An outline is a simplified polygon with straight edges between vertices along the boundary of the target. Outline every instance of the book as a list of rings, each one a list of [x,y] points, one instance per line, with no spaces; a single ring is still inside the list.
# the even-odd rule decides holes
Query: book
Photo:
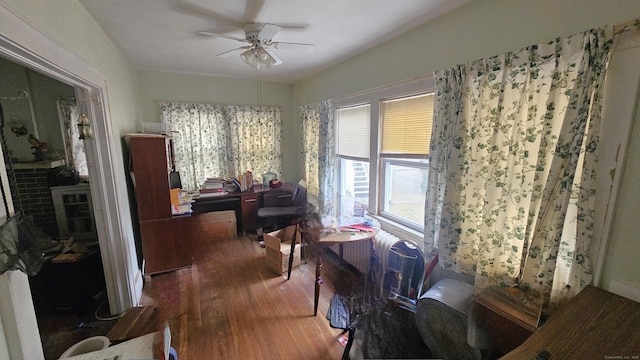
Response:
[[[225,191],[223,187],[219,187],[221,188],[210,188],[202,189],[201,188],[200,193],[210,193],[223,192]]]
[[[192,212],[191,205],[189,202],[188,204],[172,205],[172,215],[180,215],[189,214]]]
[[[50,261],[53,263],[63,263],[76,262],[83,258],[86,254],[70,253],[64,253],[66,254],[61,254],[55,257]]]

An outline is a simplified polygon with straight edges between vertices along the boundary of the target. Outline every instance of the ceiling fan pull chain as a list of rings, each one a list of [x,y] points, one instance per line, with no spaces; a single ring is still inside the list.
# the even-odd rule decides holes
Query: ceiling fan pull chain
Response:
[[[261,82],[262,84],[261,77],[261,66],[258,65],[256,68],[257,82],[257,90],[258,106],[261,107],[262,105],[262,101]]]

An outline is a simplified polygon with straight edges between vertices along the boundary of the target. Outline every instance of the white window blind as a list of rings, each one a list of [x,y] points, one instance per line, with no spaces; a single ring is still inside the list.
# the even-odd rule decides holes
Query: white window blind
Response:
[[[420,155],[426,157],[429,152],[432,124],[434,98],[434,94],[430,93],[406,98],[383,101],[382,112],[383,131],[382,134],[382,155],[396,155],[405,154]]]
[[[337,147],[336,151],[338,155],[362,159],[369,159],[370,139],[370,104],[337,109]]]

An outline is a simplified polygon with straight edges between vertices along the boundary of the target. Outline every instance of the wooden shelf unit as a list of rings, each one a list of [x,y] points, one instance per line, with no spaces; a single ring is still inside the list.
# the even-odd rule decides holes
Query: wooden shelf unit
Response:
[[[169,174],[174,168],[173,140],[167,136],[151,134],[134,134],[124,136],[129,145],[129,169],[134,184],[141,235],[143,256],[145,261],[145,274],[156,274],[187,267],[192,265],[192,247],[189,216],[173,216],[171,211]]]
[[[60,236],[67,237],[73,236],[77,240],[97,240],[97,233],[95,224],[90,186],[88,183],[82,183],[75,185],[50,187],[50,189],[55,211],[56,219]]]

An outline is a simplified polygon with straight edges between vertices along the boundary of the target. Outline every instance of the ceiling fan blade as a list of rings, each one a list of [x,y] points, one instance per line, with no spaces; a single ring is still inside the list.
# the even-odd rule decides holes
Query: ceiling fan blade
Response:
[[[251,46],[244,46],[237,48],[233,49],[220,53],[215,56],[219,57],[228,57],[245,51],[251,48]]]
[[[198,33],[201,35],[216,37],[220,37],[238,41],[242,42],[246,42],[248,41],[244,38],[223,34],[209,31],[199,31]]]
[[[274,24],[266,23],[264,24],[263,24],[262,28],[259,33],[258,36],[263,39],[272,39],[282,28],[279,26]]]
[[[264,48],[264,49],[275,61],[276,62],[272,65],[274,66],[277,65],[282,64],[282,60],[276,55],[274,51],[268,48]]]
[[[316,48],[317,47],[313,44],[304,43],[284,42],[272,42],[270,45],[277,49],[288,50],[292,50],[306,52],[314,52]]]
[[[244,18],[245,22],[255,22],[258,17],[264,5],[265,1],[263,0],[247,0],[245,9]]]
[[[174,5],[173,6],[176,10],[185,14],[202,18],[208,20],[216,22],[222,25],[231,25],[235,28],[242,29],[243,23],[233,18],[203,7],[189,3],[185,2],[181,2]]]

